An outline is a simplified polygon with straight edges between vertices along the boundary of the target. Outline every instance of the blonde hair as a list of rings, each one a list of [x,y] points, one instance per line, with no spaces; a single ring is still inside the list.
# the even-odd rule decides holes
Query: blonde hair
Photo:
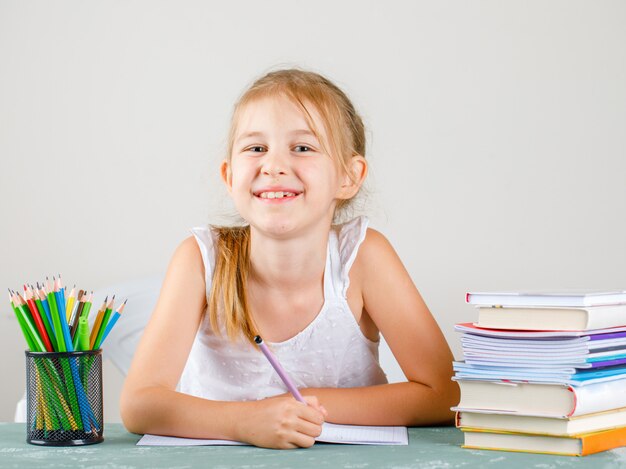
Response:
[[[326,154],[330,156],[342,171],[353,177],[347,166],[354,155],[365,156],[365,129],[361,118],[345,93],[329,80],[317,73],[295,69],[287,69],[270,72],[254,82],[235,104],[229,133],[226,159],[230,162],[239,119],[244,108],[253,101],[267,97],[284,96],[300,107],[311,130],[316,136]],[[246,226],[214,227],[217,237],[216,260],[210,293],[207,300],[209,317],[213,330],[219,333],[219,310],[223,311],[223,325],[229,338],[234,340],[242,334],[252,344],[257,331],[249,307],[247,295],[247,281],[250,263],[250,227]],[[321,118],[328,141],[324,140],[309,111],[310,106],[314,107]],[[337,201],[336,211],[346,209],[351,199]]]

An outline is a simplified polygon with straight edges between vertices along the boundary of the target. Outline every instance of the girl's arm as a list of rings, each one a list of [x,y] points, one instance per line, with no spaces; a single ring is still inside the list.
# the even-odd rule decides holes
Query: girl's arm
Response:
[[[388,384],[367,387],[334,389],[320,388],[302,390],[304,395],[315,394],[328,412],[327,420],[338,423],[371,425],[404,425],[411,426],[450,423],[454,417],[450,407],[458,403],[459,397],[458,385],[451,380],[453,356],[442,333],[396,253],[383,235],[369,228],[366,237],[359,250],[350,274],[350,289],[360,289],[363,300],[363,308],[383,335],[409,382]]]
[[[304,405],[291,397],[267,399],[250,402],[221,402],[208,400],[176,392],[176,387],[185,365],[206,306],[204,272],[200,251],[194,239],[190,237],[182,243],[176,251],[169,266],[156,307],[140,341],[123,388],[120,404],[121,415],[127,430],[136,433],[148,433],[189,437],[239,440],[266,447],[287,448],[312,445],[321,431],[323,415],[315,398],[307,398],[309,405]]]

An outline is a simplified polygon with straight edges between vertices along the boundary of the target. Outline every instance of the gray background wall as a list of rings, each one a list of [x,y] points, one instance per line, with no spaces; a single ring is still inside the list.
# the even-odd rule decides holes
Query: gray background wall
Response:
[[[117,1],[0,1],[0,261],[0,286],[15,288],[61,272],[66,282],[87,289],[99,289],[164,271],[172,251],[193,226],[221,219],[232,210],[217,175],[232,104],[248,83],[272,67],[296,65],[323,73],[347,91],[364,117],[369,133],[370,180],[363,210],[394,244],[458,357],[461,351],[452,324],[476,319],[474,310],[463,302],[467,290],[540,289],[625,289],[626,281],[626,3],[619,1],[276,1]],[[6,299],[0,311],[0,420],[10,420],[24,384],[23,339]],[[117,399],[122,378],[109,363],[105,367],[106,419],[118,420]]]

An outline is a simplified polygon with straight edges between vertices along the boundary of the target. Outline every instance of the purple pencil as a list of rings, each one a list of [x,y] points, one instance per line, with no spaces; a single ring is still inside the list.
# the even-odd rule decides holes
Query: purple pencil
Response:
[[[301,402],[306,403],[304,399],[300,393],[295,385],[289,377],[276,358],[265,344],[260,336],[255,336],[255,342],[259,347],[263,353],[277,373],[295,399]]]

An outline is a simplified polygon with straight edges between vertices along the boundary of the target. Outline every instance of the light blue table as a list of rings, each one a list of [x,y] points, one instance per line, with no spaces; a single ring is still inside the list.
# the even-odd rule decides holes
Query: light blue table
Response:
[[[79,447],[42,447],[26,444],[24,424],[0,423],[0,468],[59,468],[86,467],[95,469],[106,468],[188,468],[197,467],[222,469],[236,467],[249,469],[290,468],[347,468],[356,469],[395,468],[426,468],[430,469],[473,468],[485,468],[512,469],[516,468],[559,469],[587,467],[595,469],[626,468],[626,447],[582,458],[492,451],[469,450],[460,448],[463,433],[451,427],[410,428],[409,433],[410,444],[406,446],[369,446],[318,444],[308,449],[286,450],[271,450],[245,446],[163,447],[134,446],[141,436],[128,433],[120,424],[106,424],[104,431],[105,442],[99,444]]]

